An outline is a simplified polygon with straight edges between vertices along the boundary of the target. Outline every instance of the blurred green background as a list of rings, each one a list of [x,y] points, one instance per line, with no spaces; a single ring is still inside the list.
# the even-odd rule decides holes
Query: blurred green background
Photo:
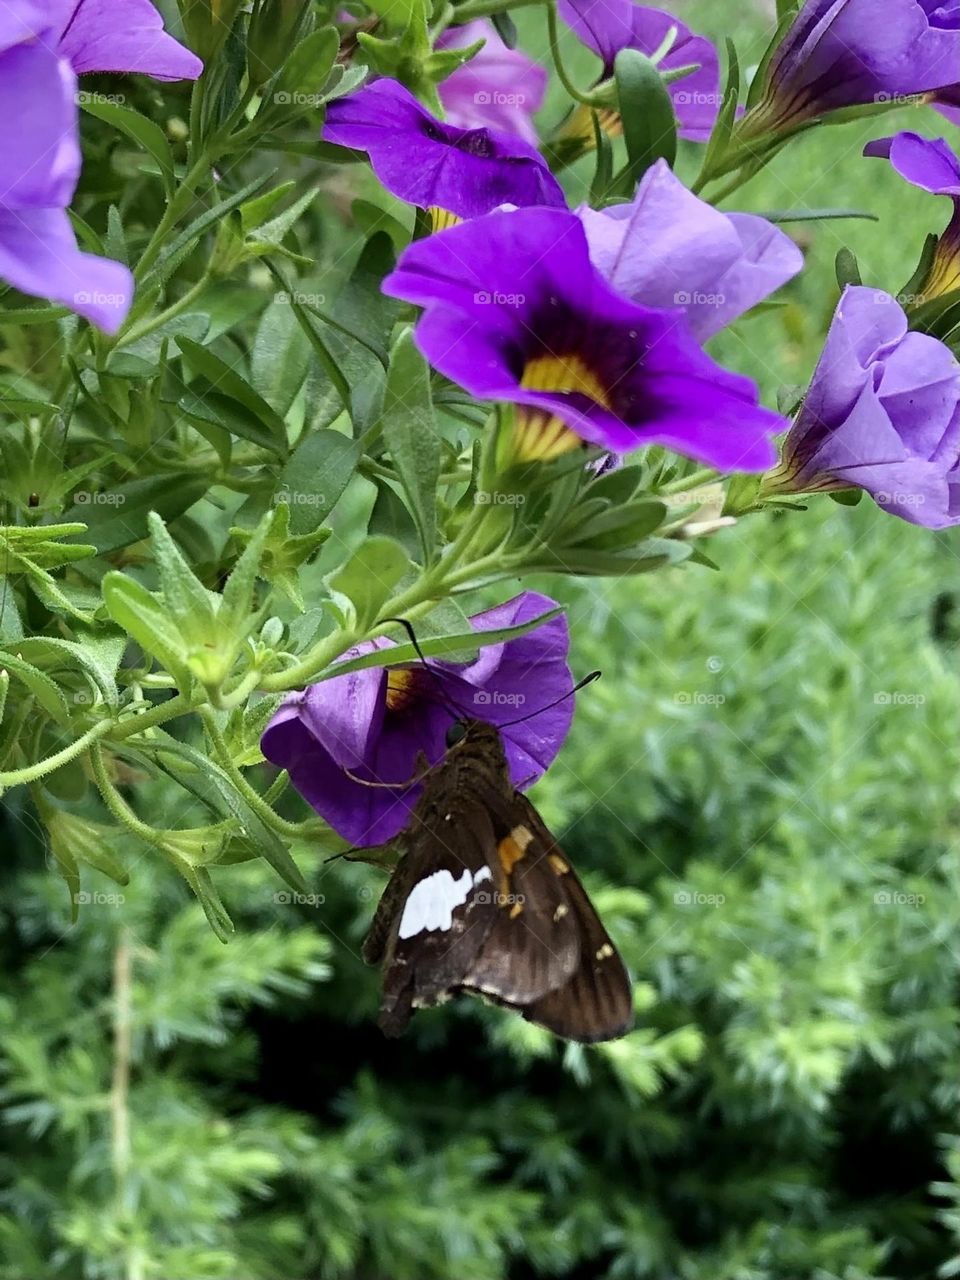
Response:
[[[569,603],[575,670],[603,667],[603,680],[580,697],[575,727],[557,764],[533,795],[583,874],[638,983],[639,1027],[629,1038],[591,1050],[562,1046],[516,1017],[466,1000],[417,1016],[405,1040],[388,1043],[374,1027],[379,980],[357,954],[383,880],[371,869],[301,858],[317,901],[295,904],[270,871],[249,863],[218,879],[239,931],[228,948],[216,941],[182,883],[141,848],[129,849],[130,886],[89,875],[77,925],[19,793],[5,797],[0,935],[0,1277],[4,1280],[523,1280],[549,1275],[579,1280],[915,1280],[960,1272],[960,1038],[957,1007],[960,936],[957,536],[916,530],[864,503],[852,510],[818,497],[807,511],[746,520],[709,544],[719,572],[696,566],[621,582],[537,583]],[[844,243],[856,249],[865,281],[896,290],[910,276],[926,232],[944,225],[947,206],[904,186],[883,163],[859,158],[864,141],[901,126],[936,135],[951,129],[928,109],[806,135],[731,204],[756,210],[842,205],[872,211],[880,220],[794,224],[809,270],[782,294],[786,304],[749,318],[718,344],[718,355],[758,379],[767,397],[809,376],[836,298],[832,260]],[[769,21],[763,9],[718,1],[683,6],[683,16],[713,35],[735,34],[744,62],[757,62]],[[142,790],[142,810],[185,825],[191,818],[152,782]],[[522,14],[525,45],[539,54],[539,15]],[[591,60],[568,45],[575,70],[586,83]]]

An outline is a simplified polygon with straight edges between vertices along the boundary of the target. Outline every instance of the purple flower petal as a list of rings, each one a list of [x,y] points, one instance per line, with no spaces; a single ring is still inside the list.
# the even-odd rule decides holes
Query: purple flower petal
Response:
[[[448,28],[437,41],[437,49],[456,49],[468,47],[482,39],[485,43],[478,53],[437,86],[448,124],[464,129],[489,129],[516,135],[535,146],[539,138],[531,116],[542,106],[548,80],[547,70],[518,49],[508,49],[490,22],[475,20],[460,26]]]
[[[17,124],[7,128],[0,157],[0,208],[14,208],[66,206],[70,202],[79,176],[81,162],[77,134],[76,77],[45,40],[39,39],[7,48],[0,56],[0,118]]]
[[[133,297],[133,279],[127,267],[111,260],[80,252],[67,212],[61,209],[5,209],[0,206],[0,277],[21,291],[58,302],[79,313],[108,333],[116,333],[127,314]]]
[[[926,93],[949,93],[960,80],[960,23],[955,5],[938,5],[934,0],[807,0],[768,67],[764,100],[753,115],[756,126],[773,129],[788,128],[832,110]]]
[[[467,666],[431,661],[429,673],[420,666],[368,670],[333,677],[287,698],[263,733],[262,748],[267,759],[289,771],[294,786],[341,836],[359,846],[384,842],[394,837],[407,823],[422,786],[390,788],[364,786],[361,780],[405,783],[415,775],[421,751],[432,765],[444,758],[452,713],[500,724],[523,716],[523,724],[504,725],[504,746],[514,786],[528,783],[541,775],[555,757],[568,731],[573,712],[573,697],[552,708],[547,705],[572,690],[573,682],[566,661],[568,638],[566,621],[559,617],[520,638],[482,649],[478,658]],[[531,593],[526,593],[471,620],[477,630],[491,630],[532,620],[556,607],[554,600]],[[390,642],[377,641],[378,647],[391,648]]]
[[[864,149],[864,156],[887,158],[898,174],[908,182],[933,194],[960,197],[960,161],[945,139],[929,139],[911,132],[902,132],[894,136],[878,139],[867,144]]]
[[[677,116],[681,136],[694,141],[705,141],[710,135],[722,101],[718,56],[710,40],[693,33],[683,22],[670,13],[634,4],[632,0],[559,0],[558,13],[583,43],[600,57],[604,64],[604,78],[612,76],[615,57],[624,48],[635,49],[649,56],[657,52],[672,27],[677,33],[672,47],[659,64],[665,70],[673,70],[683,66],[696,65],[699,69],[668,86]]]
[[[564,422],[584,440],[619,454],[646,444],[662,444],[723,469],[763,470],[773,456],[768,434],[783,428],[782,418],[758,407],[754,384],[720,368],[697,346],[682,313],[638,306],[614,292],[590,261],[585,232],[575,215],[557,210],[528,209],[494,213],[410,245],[382,287],[388,294],[427,307],[414,333],[419,347],[434,366],[478,397],[505,400],[543,410]],[[560,381],[546,384],[538,375],[545,362]]]
[[[367,152],[374,172],[386,189],[401,199],[424,208],[437,207],[464,218],[475,218],[503,204],[565,206],[564,194],[536,149],[519,137],[486,129],[464,130],[437,120],[399,82],[383,79],[329,105],[322,135],[326,141]]]
[[[960,364],[946,346],[933,337],[909,331],[906,317],[896,300],[881,290],[849,286],[842,296],[807,397],[785,443],[782,467],[770,480],[769,491],[797,492],[851,486],[863,488],[885,509],[915,524],[937,529],[958,522],[958,457],[960,453]]]
[[[76,73],[95,72],[143,73],[161,81],[196,80],[203,71],[203,62],[163,30],[163,18],[148,0],[74,0],[60,28],[59,54],[70,61]]]
[[[598,212],[584,206],[576,211],[586,230],[592,260],[617,291],[637,303],[655,307],[684,307],[693,334],[703,342],[768,296],[802,269],[803,255],[791,239],[772,224],[755,215],[722,213],[692,194],[661,159],[644,176],[632,202]]]

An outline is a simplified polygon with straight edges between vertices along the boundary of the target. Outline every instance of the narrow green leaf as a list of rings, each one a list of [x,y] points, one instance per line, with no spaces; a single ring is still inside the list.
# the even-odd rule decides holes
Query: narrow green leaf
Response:
[[[618,53],[614,65],[620,112],[629,162],[621,178],[623,188],[629,194],[648,168],[662,157],[672,167],[676,159],[677,145],[677,125],[672,100],[655,64],[636,49],[625,48]]]
[[[120,130],[151,156],[157,163],[168,197],[172,196],[176,187],[176,180],[172,152],[163,130],[152,121],[130,108],[98,99],[96,95],[80,94],[80,104],[87,113]]]
[[[431,398],[430,370],[414,344],[412,330],[408,328],[401,333],[392,351],[381,423],[383,437],[400,478],[420,536],[425,564],[433,561],[436,544],[436,495],[440,471],[440,440]]]
[[[4,669],[14,676],[29,689],[39,704],[57,724],[64,725],[70,723],[70,710],[62,692],[56,683],[43,672],[14,653],[0,650],[0,669]]]
[[[189,683],[185,667],[187,655],[181,634],[160,600],[135,580],[118,571],[106,573],[102,583],[102,594],[108,612],[113,621],[133,639],[145,653],[155,658],[185,686]]]
[[[160,518],[155,512],[151,512],[148,519],[152,547],[159,574],[164,603],[176,625],[184,631],[196,635],[206,630],[208,635],[213,631],[214,609],[210,594],[195,575]]]
[[[290,510],[290,533],[298,535],[310,533],[319,527],[336,504],[354,473],[360,458],[360,444],[334,430],[324,430],[307,436],[297,447],[281,473],[277,491],[277,499],[288,503]]]

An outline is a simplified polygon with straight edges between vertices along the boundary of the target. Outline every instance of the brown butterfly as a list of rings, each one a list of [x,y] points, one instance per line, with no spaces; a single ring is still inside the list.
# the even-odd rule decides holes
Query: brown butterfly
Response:
[[[430,1007],[462,992],[483,996],[572,1041],[593,1042],[621,1037],[633,1026],[632,988],[624,965],[570,863],[530,802],[512,786],[501,734],[496,726],[478,719],[457,719],[450,727],[444,761],[429,771],[409,825],[397,839],[402,856],[380,902],[362,951],[368,963],[383,963],[383,988],[379,1024],[387,1036],[401,1035],[415,1008]]]

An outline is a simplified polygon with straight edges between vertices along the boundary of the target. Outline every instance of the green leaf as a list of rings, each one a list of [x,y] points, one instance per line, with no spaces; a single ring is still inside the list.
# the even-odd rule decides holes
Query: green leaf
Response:
[[[207,378],[194,378],[190,387],[181,397],[177,407],[199,430],[206,428],[248,440],[276,456],[281,456],[285,451],[285,447],[270,428],[264,425],[260,417],[238,401],[217,392]]]
[[[286,300],[278,297],[263,313],[255,337],[251,361],[251,381],[258,393],[283,417],[289,412],[307,376],[310,363],[310,343]]]
[[[187,365],[208,380],[216,392],[233,400],[244,407],[252,417],[262,423],[275,441],[275,448],[286,449],[286,428],[282,417],[260,396],[243,376],[209,349],[183,336],[179,340],[180,350]]]
[[[360,456],[360,444],[334,430],[325,430],[307,436],[297,447],[281,473],[277,491],[278,500],[287,502],[290,508],[290,531],[295,534],[309,534],[324,521],[339,499],[356,469]]]
[[[243,552],[233,568],[224,586],[217,614],[217,627],[231,630],[239,636],[245,636],[249,630],[255,589],[265,544],[275,518],[275,513],[269,512],[262,518]]]
[[[304,110],[315,104],[310,99],[322,99],[339,50],[339,34],[334,26],[325,26],[311,33],[295,47],[277,80],[272,99],[274,103],[287,107],[300,105]]]
[[[108,612],[113,621],[135,640],[145,653],[159,660],[162,666],[176,677],[181,687],[189,687],[189,679],[186,670],[187,652],[179,629],[159,598],[147,590],[142,584],[118,571],[106,573],[102,583],[102,594]]]
[[[625,48],[618,53],[614,65],[620,112],[629,162],[621,177],[621,186],[629,195],[648,168],[662,157],[672,167],[676,159],[677,145],[677,125],[672,100],[655,64],[636,49]]]
[[[212,640],[215,612],[213,598],[196,576],[169,533],[163,521],[155,512],[151,512],[148,519],[152,549],[159,574],[164,603],[171,616],[184,635]]]
[[[210,480],[195,473],[174,473],[135,480],[117,486],[107,491],[111,499],[110,503],[75,503],[64,514],[64,519],[81,518],[87,522],[85,535],[101,556],[140,541],[147,536],[147,521],[149,513],[154,511],[168,521],[183,513],[206,493]]]
[[[176,180],[172,153],[163,130],[152,121],[130,108],[98,99],[95,95],[80,93],[80,103],[87,113],[122,131],[153,158],[156,162],[168,197],[172,196],[176,187]]]
[[[392,351],[381,423],[383,437],[400,478],[420,536],[425,565],[431,563],[435,556],[436,538],[436,496],[440,471],[440,442],[431,397],[430,370],[414,344],[412,330],[408,328],[401,333]]]
[[[870,211],[842,208],[808,209],[763,211],[762,216],[768,221],[779,224],[850,219],[857,219],[878,222],[880,217]]]
[[[109,632],[89,632],[81,641],[73,641],[58,637],[34,636],[24,639],[18,646],[18,653],[44,671],[80,670],[88,677],[92,687],[98,691],[109,708],[116,709],[119,704],[119,695],[116,682],[116,673],[125,648],[125,637]]]
[[[571,530],[575,547],[593,550],[613,550],[635,546],[660,526],[667,516],[667,506],[661,502],[649,500],[607,510],[576,526]]]
[[[420,649],[425,657],[445,657],[516,639],[543,625],[564,612],[563,608],[557,607],[523,624],[494,630],[473,631],[469,629],[450,635],[417,637]],[[387,649],[379,649],[349,660],[336,663],[319,676],[319,680],[363,669],[409,663],[419,660],[417,650],[409,641]]]
[[[42,671],[16,654],[0,650],[0,669],[5,669],[29,689],[39,704],[57,724],[66,725],[70,723],[70,710],[62,692],[55,682]]]
[[[408,557],[400,545],[386,537],[372,537],[367,539],[345,564],[335,571],[328,579],[330,588],[351,602],[355,610],[357,627],[364,630],[375,622],[381,609],[409,568]]]
[[[850,285],[863,285],[862,277],[856,255],[848,247],[844,246],[837,252],[835,260],[835,268],[837,283],[841,290]]]

